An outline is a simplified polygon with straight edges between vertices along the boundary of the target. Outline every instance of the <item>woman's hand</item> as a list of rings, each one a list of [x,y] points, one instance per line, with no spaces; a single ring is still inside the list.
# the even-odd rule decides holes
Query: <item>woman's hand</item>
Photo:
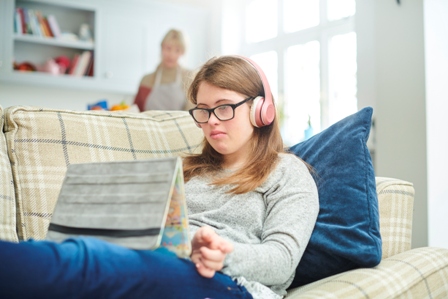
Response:
[[[223,268],[224,260],[227,254],[233,251],[233,244],[221,237],[211,228],[207,226],[202,227],[196,232],[192,241],[192,250],[191,259],[196,266],[198,272],[201,275],[208,278],[212,278],[217,270],[218,272]]]

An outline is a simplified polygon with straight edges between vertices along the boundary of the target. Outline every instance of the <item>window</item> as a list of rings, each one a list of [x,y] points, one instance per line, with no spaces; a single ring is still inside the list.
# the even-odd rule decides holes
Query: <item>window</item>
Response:
[[[246,12],[246,39],[248,43],[257,42],[268,39],[276,37],[277,33],[277,0],[255,0],[249,2]]]
[[[356,85],[356,36],[354,29],[355,0],[245,0],[245,36],[241,51],[259,63],[266,73],[276,102],[280,118],[281,131],[286,144],[292,145],[308,137],[310,124],[314,133],[318,132],[357,110]]]

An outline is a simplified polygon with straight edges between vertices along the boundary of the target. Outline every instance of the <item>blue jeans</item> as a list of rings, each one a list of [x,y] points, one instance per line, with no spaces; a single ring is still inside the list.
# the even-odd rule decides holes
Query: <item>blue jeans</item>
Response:
[[[180,299],[230,298],[253,299],[244,287],[238,285],[228,276],[217,272],[214,277],[210,279],[200,276],[196,270],[194,264],[189,260],[178,258],[173,254],[158,250],[154,251],[144,250],[132,250],[118,246],[93,238],[73,238],[61,243],[57,243],[45,241],[31,241],[16,243],[0,241],[0,298],[58,298],[105,298],[109,299],[120,298],[147,298],[166,299],[173,298]]]

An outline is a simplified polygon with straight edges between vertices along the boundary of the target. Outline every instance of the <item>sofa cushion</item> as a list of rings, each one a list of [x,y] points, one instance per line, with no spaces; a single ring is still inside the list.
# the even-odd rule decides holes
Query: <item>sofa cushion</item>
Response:
[[[371,157],[366,144],[370,131],[373,108],[367,107],[350,116],[338,122],[309,139],[291,147],[291,151],[311,165],[314,170],[314,176],[318,189],[319,194],[320,210],[316,224],[309,243],[299,264],[296,271],[296,276],[291,287],[303,285],[337,273],[360,267],[374,267],[381,261],[381,238],[379,228],[379,217],[375,178]]]
[[[154,111],[142,113],[107,112],[97,111],[70,111],[17,106],[6,109],[6,136],[10,151],[14,179],[17,188],[16,197],[18,208],[18,233],[20,239],[44,239],[68,164],[91,162],[148,159],[152,157],[165,157],[200,151],[203,138],[202,131],[197,128],[188,112],[180,111]]]
[[[16,230],[16,213],[14,188],[10,163],[7,152],[6,141],[3,131],[4,121],[4,116],[2,107],[0,105],[0,239],[11,241],[18,241]]]
[[[376,182],[380,219],[380,229],[382,241],[382,260],[411,249],[414,199],[415,191],[412,183],[394,178],[380,177],[376,177]]]
[[[424,247],[420,247],[396,255],[391,258],[383,259],[379,265],[373,268],[363,268],[341,273],[289,291],[285,299],[316,299],[329,298],[336,299],[359,298],[440,298],[448,298],[448,248]]]

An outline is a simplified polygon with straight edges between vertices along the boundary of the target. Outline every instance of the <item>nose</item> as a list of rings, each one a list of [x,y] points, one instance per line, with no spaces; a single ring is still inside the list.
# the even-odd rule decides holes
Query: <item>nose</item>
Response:
[[[211,124],[218,123],[220,121],[216,116],[213,111],[211,114],[210,112],[210,118],[209,116],[208,123]]]

